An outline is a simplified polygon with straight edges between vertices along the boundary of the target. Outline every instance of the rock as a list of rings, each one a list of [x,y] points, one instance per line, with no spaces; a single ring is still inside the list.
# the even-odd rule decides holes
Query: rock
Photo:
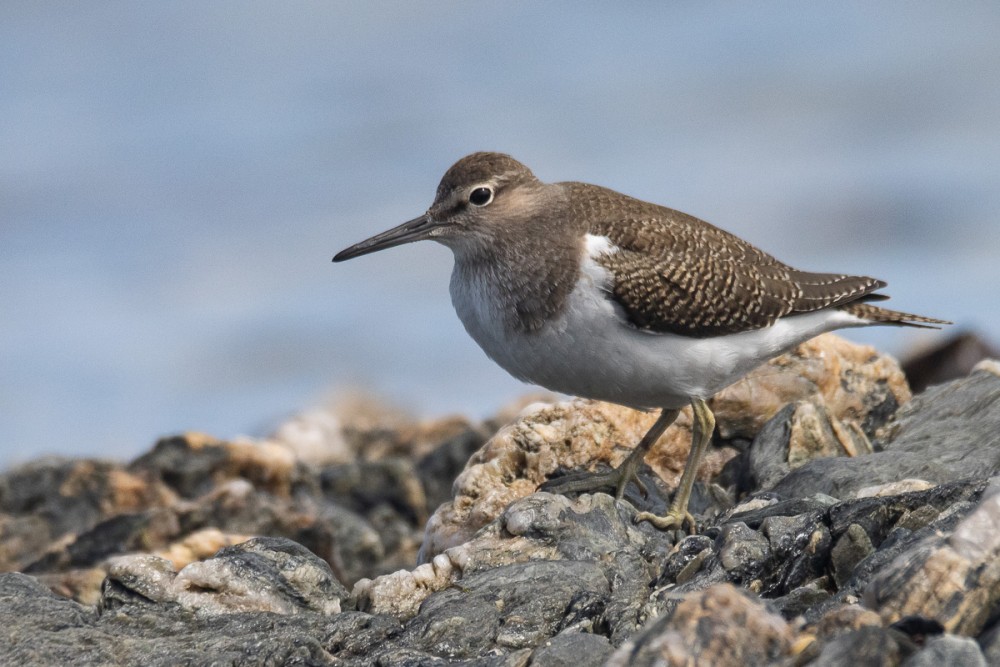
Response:
[[[905,493],[920,491],[924,491],[934,487],[935,485],[925,480],[915,479],[905,479],[897,481],[866,487],[859,490],[854,494],[854,498],[881,497],[895,496]]]
[[[425,562],[446,549],[466,542],[481,528],[498,517],[509,504],[534,492],[538,486],[559,469],[594,468],[600,464],[617,466],[655,420],[655,414],[639,412],[610,404],[580,400],[544,406],[499,431],[470,460],[455,482],[455,498],[437,509],[428,523],[420,558]],[[690,438],[690,417],[683,412],[677,423],[666,431],[652,457],[661,464],[669,459],[677,470],[682,466],[685,453],[684,433]],[[703,466],[702,471],[718,470],[722,465],[718,456],[710,456]],[[674,457],[661,453],[660,448],[666,448]]]
[[[326,467],[320,472],[320,481],[324,494],[360,514],[365,514],[385,503],[413,523],[422,524],[426,521],[428,509],[424,489],[411,461],[399,458],[387,458],[377,461],[352,463]]]
[[[1000,623],[993,623],[989,628],[978,637],[978,641],[987,664],[992,665],[1000,664]]]
[[[484,427],[472,427],[466,420],[406,422],[388,445],[385,437],[355,431],[341,439],[351,445],[351,462],[319,469],[300,460],[290,445],[276,441],[224,441],[193,433],[161,439],[151,451],[125,467],[105,462],[48,460],[23,466],[0,477],[0,567],[36,573],[55,589],[92,602],[99,597],[100,572],[106,572],[110,558],[129,553],[154,553],[170,559],[177,569],[254,535],[282,536],[299,542],[328,561],[338,578],[349,584],[414,563],[429,509],[423,479],[416,472],[418,465],[426,464],[428,484],[433,472],[446,473],[458,451],[485,440]],[[434,480],[433,491],[439,498],[452,479]],[[309,437],[332,437],[332,421]],[[443,436],[444,453],[432,441]],[[367,460],[362,456],[379,454],[383,459]]]
[[[467,543],[447,550],[416,569],[358,582],[352,594],[359,608],[374,613],[389,613],[405,619],[424,611],[422,606],[431,595],[459,584],[464,588],[470,575],[516,564],[546,560],[596,561],[606,580],[615,583],[602,603],[612,639],[621,638],[634,631],[641,621],[640,612],[649,595],[648,586],[658,575],[658,555],[669,551],[670,538],[646,524],[634,525],[635,509],[629,504],[617,501],[605,494],[584,495],[574,500],[558,495],[538,493],[514,503],[495,521]]]
[[[672,611],[652,620],[637,634],[622,645],[606,663],[608,667],[637,667],[667,664],[709,664],[719,667],[775,664],[791,655],[793,633],[782,617],[772,612],[750,595],[728,584],[719,584],[702,591],[689,593],[682,598]]]
[[[750,476],[755,489],[770,489],[791,471],[816,458],[848,456],[854,457],[871,454],[874,448],[856,420],[843,422],[829,414],[825,407],[806,400],[790,404],[777,413],[761,430],[753,441],[749,452]]]
[[[416,468],[426,499],[424,519],[441,505],[451,500],[453,483],[473,454],[484,445],[490,434],[483,428],[468,428],[443,441],[417,461]]]
[[[925,491],[905,494],[889,498],[868,498],[848,501],[829,507],[823,521],[834,541],[840,539],[852,525],[860,526],[875,548],[874,552],[856,564],[848,579],[833,587],[829,601],[808,609],[804,614],[806,621],[813,623],[845,603],[854,604],[861,597],[871,581],[897,558],[908,552],[923,540],[938,535],[951,533],[962,519],[974,510],[989,480],[973,480],[944,485]],[[912,529],[906,527],[915,515],[933,515],[932,519],[925,517],[921,526]],[[819,554],[831,558],[828,542],[826,552],[821,550]]]
[[[23,568],[26,573],[42,572],[61,569],[96,566],[109,556],[162,543],[177,533],[178,529],[176,516],[168,510],[158,508],[139,513],[121,514],[105,520],[74,538],[68,538],[54,550],[48,552],[36,561]]]
[[[690,581],[705,563],[706,559],[714,554],[714,540],[708,536],[695,534],[685,537],[676,545],[668,555],[660,580],[661,583],[674,582],[680,584]]]
[[[1000,358],[1000,349],[973,333],[969,332],[961,332],[952,335],[928,348],[911,353],[902,364],[903,370],[914,392],[922,392],[929,386],[943,383],[966,376],[972,371],[976,364],[984,360]]]
[[[5,612],[5,622],[0,631],[0,664],[44,665],[69,664],[80,666],[114,665],[166,667],[170,665],[245,664],[289,664],[338,665],[325,642],[350,629],[375,646],[400,629],[397,622],[367,616],[362,623],[348,615],[327,616],[314,612],[291,615],[268,613],[231,613],[218,616],[202,616],[183,611],[176,605],[134,601],[98,615],[94,610],[53,594],[31,578],[21,574],[0,574],[0,606]],[[342,656],[360,658],[371,652],[367,647],[364,653],[352,654],[348,648],[337,652]]]
[[[97,605],[101,600],[100,589],[106,575],[105,569],[101,567],[71,569],[56,573],[36,575],[34,579],[44,585],[51,591],[61,596],[91,607]]]
[[[357,460],[357,453],[344,435],[343,422],[334,410],[318,407],[299,412],[282,423],[266,438],[269,442],[286,447],[292,451],[298,460],[313,465],[324,465],[348,463]]]
[[[411,643],[434,655],[449,658],[472,658],[486,654],[497,645],[506,650],[537,647],[555,634],[571,601],[583,593],[605,598],[610,594],[610,585],[598,563],[583,561],[538,561],[498,567],[463,577],[461,588],[450,588],[434,593],[423,604],[419,615],[407,624],[405,632]]]
[[[842,604],[833,607],[816,623],[814,628],[817,638],[824,642],[840,635],[866,627],[882,628],[881,618],[874,612],[856,604]]]
[[[105,611],[119,608],[123,602],[144,599],[156,602],[170,602],[203,615],[210,615],[254,611],[266,611],[282,614],[293,614],[305,611],[333,614],[340,612],[342,600],[348,597],[347,591],[333,576],[328,564],[298,544],[281,538],[254,538],[243,543],[222,549],[211,559],[193,562],[177,573],[166,559],[144,555],[118,558],[111,564],[99,608]]]
[[[903,663],[903,667],[938,667],[950,665],[966,667],[987,667],[988,663],[979,646],[973,639],[951,635],[942,635],[928,640],[924,648],[910,657]]]
[[[978,371],[966,378],[929,389],[902,408],[892,421],[881,430],[876,443],[876,453],[858,458],[830,458],[814,460],[793,471],[774,485],[773,491],[785,497],[796,497],[820,492],[839,498],[848,498],[867,487],[913,478],[936,484],[974,477],[986,477],[1000,472],[1000,377],[985,371]]]
[[[535,649],[531,656],[531,664],[547,667],[601,667],[613,651],[613,647],[605,637],[588,633],[576,632],[562,632]]]
[[[886,623],[892,623],[906,616],[919,616],[936,620],[949,632],[971,636],[975,636],[981,631],[1000,599],[1000,480],[991,486],[981,504],[958,524],[950,535],[932,535],[900,555],[874,577],[865,589],[864,602],[866,606],[878,612]]]
[[[762,520],[759,527],[761,535],[770,542],[772,559],[761,568],[760,576],[762,580],[760,592],[769,597],[790,595],[795,590],[814,582],[825,575],[828,565],[832,540],[826,521],[826,511],[812,509],[793,516],[772,515]],[[798,592],[795,597],[807,596],[816,601],[824,595],[822,590],[805,589]],[[783,609],[790,609],[793,600],[787,600],[780,604]]]
[[[754,585],[752,580],[760,574],[766,561],[771,557],[771,549],[767,539],[741,522],[732,522],[722,526],[717,539],[719,564],[737,581],[747,582],[751,589],[755,588],[759,591],[760,585]]]
[[[872,347],[853,343],[834,334],[823,334],[770,361],[715,396],[710,405],[716,415],[719,434],[725,440],[736,438],[753,439],[768,420],[790,403],[805,401],[824,408],[827,413],[844,424],[854,423],[869,437],[901,406],[910,400],[911,392],[899,365],[892,357],[879,353]]]
[[[49,458],[26,464],[0,475],[0,570],[23,569],[47,553],[61,548],[52,542],[63,539],[69,544],[77,534],[87,531],[111,516],[133,513],[170,504],[176,498],[166,487],[143,476],[131,473],[114,463],[91,460],[74,461]],[[74,560],[67,556],[66,564]]]
[[[338,460],[316,461],[320,463],[347,463],[361,461],[375,461],[392,458],[420,459],[444,443],[452,440],[471,430],[476,432],[484,439],[505,422],[506,417],[502,417],[499,422],[479,425],[473,424],[463,417],[455,416],[429,420],[417,420],[406,412],[363,393],[343,394],[322,409],[339,424],[339,436],[346,444],[346,451]]]
[[[222,441],[195,434],[166,439],[126,468],[94,462],[39,462],[0,477],[0,557],[38,576],[0,575],[0,664],[171,664],[446,665],[493,666],[633,664],[869,664],[992,663],[1000,652],[1000,565],[1000,480],[959,474],[993,475],[1000,375],[987,363],[967,378],[932,389],[911,402],[894,362],[862,347],[823,336],[718,397],[719,430],[693,498],[699,534],[666,533],[635,522],[636,507],[662,513],[688,450],[690,419],[683,413],[638,471],[649,495],[630,484],[623,502],[601,492],[571,497],[535,492],[538,482],[578,468],[617,465],[655,416],[585,400],[535,406],[490,439],[487,427],[456,419],[422,422],[379,408],[298,415],[265,442]],[[416,565],[425,516],[443,500],[429,521],[422,565]],[[830,474],[832,485],[811,484],[818,469]],[[83,602],[55,597],[46,586]]]
[[[870,539],[864,529],[859,524],[851,524],[835,543],[831,552],[831,561],[834,578],[839,587],[849,579],[857,565],[865,558],[872,554],[875,550]]]
[[[153,555],[168,560],[174,569],[180,569],[192,562],[206,559],[218,552],[222,548],[239,544],[251,539],[252,535],[225,533],[215,528],[208,528],[185,535],[182,539],[168,545],[163,549],[154,551]]]
[[[879,627],[866,626],[840,635],[825,643],[816,659],[809,663],[810,667],[842,667],[846,665],[863,665],[867,667],[896,667],[908,656],[915,652],[916,646],[904,636]]]
[[[181,435],[163,438],[156,443],[153,450],[132,462],[129,467],[130,472],[151,476],[177,492],[184,498],[192,499],[209,492],[227,480],[240,479],[248,481],[256,487],[282,497],[290,496],[293,486],[306,475],[291,449],[275,443],[243,441],[222,441],[201,433],[188,433]]]

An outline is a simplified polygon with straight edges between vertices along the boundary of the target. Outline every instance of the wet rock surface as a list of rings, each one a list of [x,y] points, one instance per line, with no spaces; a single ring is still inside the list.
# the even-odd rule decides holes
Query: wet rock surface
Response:
[[[355,403],[355,415],[316,410],[295,417],[264,441],[220,441],[197,433],[167,438],[131,464],[46,459],[0,474],[0,664],[159,665],[625,665],[983,665],[1000,663],[1000,380],[995,362],[983,362],[970,374],[912,397],[897,364],[871,349],[825,336],[776,361],[714,401],[720,427],[691,504],[700,524],[696,535],[662,532],[634,520],[638,510],[664,511],[686,453],[690,423],[683,415],[650,454],[640,474],[648,493],[631,486],[621,502],[602,492],[569,497],[535,491],[542,480],[577,469],[617,465],[655,416],[581,400],[530,406],[520,415],[476,425],[457,418],[424,423]]]

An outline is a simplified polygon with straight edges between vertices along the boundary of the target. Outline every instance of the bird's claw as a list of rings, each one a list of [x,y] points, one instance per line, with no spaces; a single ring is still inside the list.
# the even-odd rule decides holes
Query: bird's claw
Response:
[[[686,510],[682,511],[672,508],[666,514],[662,516],[649,512],[641,512],[637,513],[634,519],[635,524],[645,521],[650,523],[655,527],[661,530],[677,529],[684,530],[686,525],[690,528],[690,532],[694,533],[696,526],[696,522],[692,514]]]

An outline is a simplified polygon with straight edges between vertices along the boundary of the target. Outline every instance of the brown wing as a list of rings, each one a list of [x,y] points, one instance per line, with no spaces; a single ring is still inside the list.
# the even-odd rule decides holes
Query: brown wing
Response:
[[[793,269],[741,239],[692,216],[606,191],[605,195],[623,197],[628,218],[612,221],[594,221],[589,226],[590,233],[607,236],[618,250],[594,258],[614,276],[610,292],[636,327],[656,332],[667,332],[696,337],[707,337],[767,327],[783,316],[834,307],[856,301],[885,286],[885,282],[867,277],[805,272]]]

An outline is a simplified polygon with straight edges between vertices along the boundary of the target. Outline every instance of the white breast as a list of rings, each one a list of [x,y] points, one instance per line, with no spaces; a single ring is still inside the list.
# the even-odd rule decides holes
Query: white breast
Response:
[[[639,330],[629,324],[607,291],[612,276],[592,258],[616,250],[606,237],[588,236],[579,279],[562,313],[537,331],[528,333],[512,330],[502,309],[504,282],[490,271],[465,271],[457,264],[451,280],[451,299],[464,326],[489,357],[514,376],[554,391],[642,408],[680,408],[694,396],[708,398],[761,363],[820,333],[845,326],[865,326],[865,321],[841,311],[823,311],[784,318],[766,329],[701,339]]]

